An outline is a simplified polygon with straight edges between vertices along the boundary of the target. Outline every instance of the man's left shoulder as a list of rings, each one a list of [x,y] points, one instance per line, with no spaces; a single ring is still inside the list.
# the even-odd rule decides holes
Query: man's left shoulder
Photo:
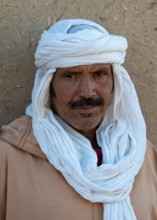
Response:
[[[141,177],[142,181],[152,183],[150,184],[153,184],[151,185],[156,187],[157,185],[157,149],[148,139],[147,144],[147,145],[144,161],[140,171],[137,176],[140,180]]]
[[[145,157],[143,164],[139,172],[135,178],[135,179],[131,193],[131,199],[137,219],[142,219],[153,220],[157,219],[157,208],[156,210],[157,199],[156,194],[157,196],[157,148],[149,141],[147,141],[147,145]]]
[[[144,165],[145,163],[147,164],[153,168],[154,166],[154,170],[155,168],[157,173],[157,149],[148,139],[147,141],[147,147],[145,156]]]

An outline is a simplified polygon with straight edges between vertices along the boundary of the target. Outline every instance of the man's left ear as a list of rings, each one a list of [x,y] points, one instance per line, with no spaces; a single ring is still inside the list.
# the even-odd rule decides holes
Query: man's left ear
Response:
[[[108,107],[112,102],[113,104],[114,95],[114,91],[113,89],[109,100]]]
[[[113,85],[111,95],[113,95],[114,89],[114,78],[113,67],[111,63],[111,65],[112,77],[113,81]]]

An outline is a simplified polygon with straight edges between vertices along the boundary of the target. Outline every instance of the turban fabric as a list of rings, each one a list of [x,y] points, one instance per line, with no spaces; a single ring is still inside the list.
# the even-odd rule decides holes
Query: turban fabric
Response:
[[[80,19],[68,19],[59,21],[50,28],[44,31],[39,42],[35,55],[35,63],[37,67],[36,77],[32,94],[32,103],[26,108],[26,114],[32,117],[33,131],[41,149],[44,153],[51,164],[62,173],[68,183],[84,198],[92,202],[104,203],[104,220],[135,220],[136,218],[130,199],[130,195],[135,177],[138,173],[143,163],[146,147],[146,130],[145,125],[134,86],[126,70],[121,66],[125,60],[127,45],[127,41],[124,37],[111,34],[97,23],[88,20]],[[96,132],[98,145],[102,148],[103,158],[102,165],[97,166],[97,157],[88,139],[87,139],[68,125],[58,116],[53,113],[49,106],[49,88],[53,75],[57,68],[70,67],[80,65],[89,65],[97,63],[111,63],[113,68],[114,84],[114,90],[111,102],[107,109],[103,119]]]

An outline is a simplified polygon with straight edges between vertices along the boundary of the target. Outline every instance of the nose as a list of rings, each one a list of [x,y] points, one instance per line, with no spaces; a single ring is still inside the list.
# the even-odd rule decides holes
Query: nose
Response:
[[[85,77],[82,77],[79,83],[78,88],[78,94],[80,97],[87,98],[93,98],[96,94],[96,86],[94,81],[87,76],[83,76]]]

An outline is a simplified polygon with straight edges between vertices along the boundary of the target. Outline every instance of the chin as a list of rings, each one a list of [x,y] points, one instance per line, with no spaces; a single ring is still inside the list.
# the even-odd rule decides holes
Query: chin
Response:
[[[96,130],[99,125],[100,121],[96,123],[90,122],[92,123],[83,123],[77,124],[79,123],[71,125],[75,130],[88,131],[92,130]]]

